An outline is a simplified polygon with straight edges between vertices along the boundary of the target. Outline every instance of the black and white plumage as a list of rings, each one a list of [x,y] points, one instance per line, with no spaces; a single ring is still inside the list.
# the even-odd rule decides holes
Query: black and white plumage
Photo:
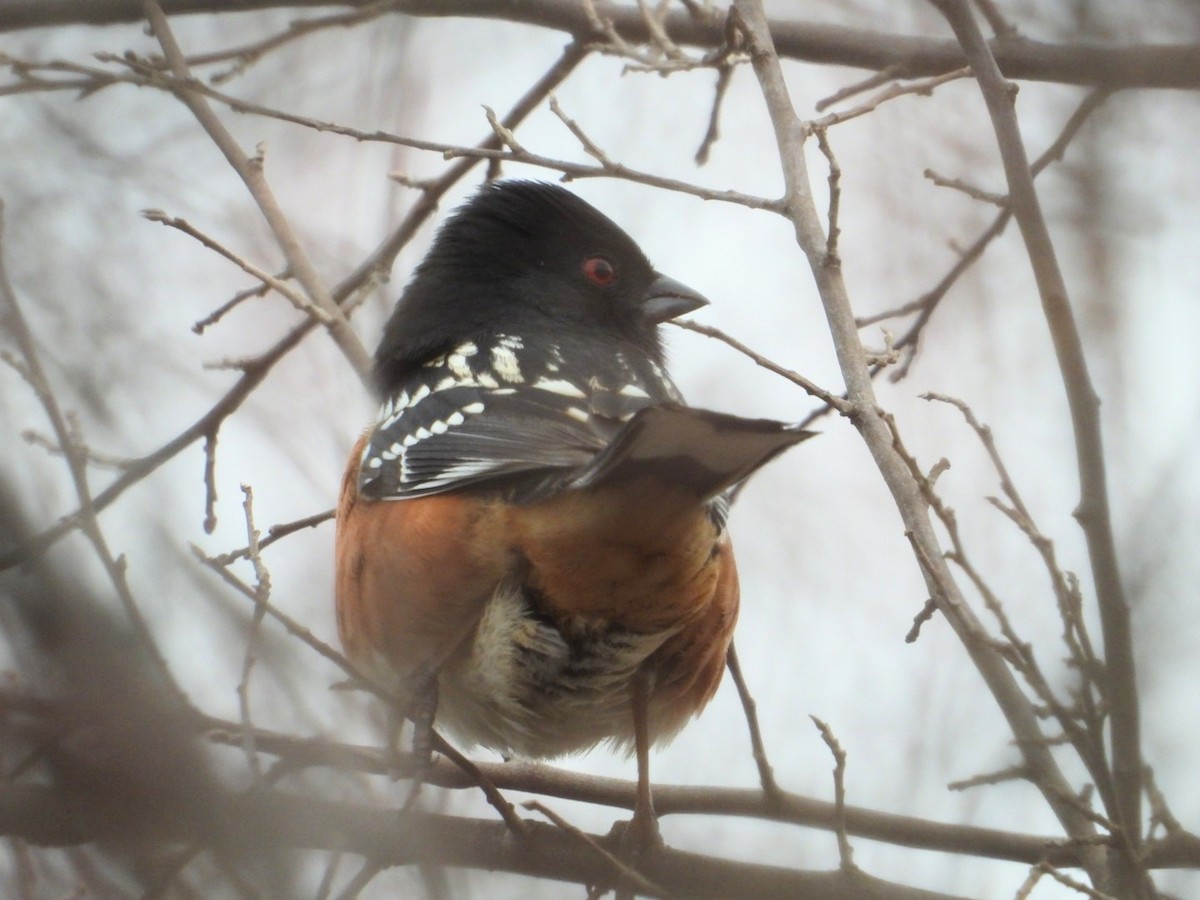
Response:
[[[595,483],[590,467],[641,409],[683,405],[683,399],[665,371],[658,324],[708,303],[700,294],[656,272],[634,242],[620,228],[577,197],[553,185],[509,181],[487,186],[446,223],[398,304],[376,356],[377,379],[384,398],[376,425],[363,451],[358,487],[363,496],[374,499],[414,498],[474,486],[503,490],[510,499],[528,503],[568,486]],[[779,423],[761,423],[764,438],[778,445]],[[720,415],[689,410],[683,417],[707,416],[718,423]],[[756,465],[762,461],[752,445],[748,451]],[[668,428],[666,414],[659,414],[658,428]],[[722,476],[720,490],[733,482]]]
[[[515,499],[532,500],[550,490],[576,468],[588,464],[640,408],[682,401],[681,395],[659,365],[640,354],[617,350],[598,356],[589,344],[574,348],[568,338],[562,343],[527,342],[520,334],[494,334],[464,341],[413,369],[382,403],[375,429],[364,451],[359,487],[364,495],[381,499],[423,496],[477,483],[509,483]]]

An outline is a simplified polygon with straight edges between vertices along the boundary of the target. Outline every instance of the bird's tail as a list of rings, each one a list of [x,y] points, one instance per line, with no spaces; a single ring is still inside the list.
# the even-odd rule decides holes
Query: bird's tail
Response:
[[[582,488],[610,484],[641,476],[652,476],[667,482],[679,484],[703,499],[712,498],[740,482],[784,450],[816,434],[794,425],[766,419],[751,419],[678,405],[669,404],[642,409],[633,416],[604,451],[572,482],[572,486]]]

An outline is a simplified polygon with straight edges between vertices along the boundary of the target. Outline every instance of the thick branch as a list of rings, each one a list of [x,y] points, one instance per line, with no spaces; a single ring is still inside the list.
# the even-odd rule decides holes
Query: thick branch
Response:
[[[224,821],[236,822],[240,833],[252,835],[260,848],[304,848],[356,853],[381,867],[419,863],[496,870],[583,884],[596,884],[612,878],[606,860],[572,835],[553,826],[531,822],[528,836],[515,842],[500,822],[357,806],[271,791],[224,796],[217,805]],[[644,875],[678,897],[738,897],[837,900],[953,900],[948,895],[923,891],[853,873],[795,870],[719,859],[704,855],[663,848],[641,867]],[[165,810],[137,819],[113,820],[81,814],[79,805],[50,787],[11,786],[0,789],[0,833],[21,837],[36,844],[69,845],[96,839],[166,842],[204,841],[189,819]],[[590,839],[603,846],[604,837],[592,835]]]
[[[1200,47],[1193,45],[1136,45],[1113,47],[1078,44],[1048,44],[1011,37],[991,42],[1001,70],[1010,78],[1112,88],[1200,88]],[[939,75],[963,67],[964,56],[956,41],[883,33],[819,23],[776,19],[769,24],[780,56],[817,63],[843,65],[878,71],[891,70],[909,78]],[[489,18],[555,29],[580,37],[595,36],[580,0],[402,0],[396,5],[411,16]],[[106,25],[140,21],[143,17],[139,0],[0,0],[0,32],[70,24]],[[221,13],[271,8],[362,7],[376,0],[226,0],[163,0],[162,6],[168,14]],[[674,11],[665,18],[666,31],[677,44],[715,48],[724,44],[724,29],[721,19],[695,18],[685,11]],[[595,7],[627,41],[640,42],[651,38],[646,22],[638,7],[597,1]]]
[[[1121,582],[1109,509],[1099,399],[1092,385],[1083,346],[1047,224],[1042,213],[1015,112],[1015,86],[1008,84],[993,60],[968,5],[960,0],[931,0],[946,17],[968,54],[990,113],[1009,186],[1011,207],[1026,245],[1066,391],[1075,441],[1081,497],[1076,516],[1084,529],[1098,601],[1105,647],[1106,694],[1110,709],[1116,809],[1107,811],[1120,827],[1129,846],[1128,867],[1136,870],[1137,850],[1141,840],[1141,772],[1139,712],[1129,611]],[[1122,892],[1135,891],[1136,876],[1127,871]]]
[[[1086,841],[1096,834],[1092,822],[1071,802],[1072,790],[1048,749],[1034,711],[1005,662],[988,640],[986,631],[967,604],[946,563],[918,485],[894,447],[891,433],[877,406],[866,353],[858,337],[853,312],[837,260],[828,256],[826,241],[811,190],[803,148],[808,132],[796,116],[759,0],[736,0],[735,8],[745,20],[753,63],[774,127],[784,173],[788,209],[799,246],[807,256],[824,306],[852,410],[849,416],[860,431],[896,503],[933,598],[959,636],[1009,724],[1033,780],[1071,837]],[[1100,854],[1087,853],[1086,867],[1093,878],[1100,878],[1104,870]]]
[[[1060,867],[1079,866],[1079,848],[1060,839],[975,826],[939,822],[846,805],[844,818],[847,831],[852,835],[908,847],[1034,864],[1044,860]],[[656,784],[653,791],[658,816],[683,815],[748,817],[829,830],[838,824],[836,804],[777,789],[768,796],[758,789]],[[451,762],[438,758],[430,764],[368,746],[339,743],[319,738],[301,738],[255,728],[254,740],[259,752],[278,756],[293,770],[324,767],[383,775],[420,773],[426,784],[455,789],[474,789],[477,783]],[[477,762],[478,769],[500,789],[633,810],[637,787],[633,781],[584,774],[541,763],[511,761],[506,763]],[[201,714],[195,720],[200,733],[213,744],[239,747],[245,738],[240,724]],[[0,708],[10,701],[0,693]]]

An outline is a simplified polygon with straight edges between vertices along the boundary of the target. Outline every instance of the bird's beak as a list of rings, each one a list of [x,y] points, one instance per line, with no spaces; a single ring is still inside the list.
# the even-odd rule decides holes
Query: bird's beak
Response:
[[[649,323],[658,324],[671,320],[709,304],[708,300],[696,291],[673,279],[657,273],[654,281],[649,285],[640,305],[642,317]]]

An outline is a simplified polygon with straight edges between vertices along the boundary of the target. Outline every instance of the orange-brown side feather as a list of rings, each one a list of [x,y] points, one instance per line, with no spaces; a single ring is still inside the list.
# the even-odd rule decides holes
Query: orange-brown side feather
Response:
[[[395,675],[406,677],[424,664],[438,666],[469,631],[512,561],[506,548],[494,542],[499,506],[480,503],[457,493],[403,501],[375,501],[360,497],[356,485],[364,438],[355,447],[343,479],[337,515],[335,587],[339,633],[348,655],[379,672],[381,662]]]
[[[512,530],[531,569],[529,584],[545,596],[555,616],[599,617],[643,633],[677,625],[699,616],[711,601],[718,573],[710,561],[718,529],[695,498],[682,489],[647,478],[609,487],[565,492],[552,499],[512,511]]]
[[[567,633],[576,624],[602,619],[640,633],[675,631],[645,665],[654,672],[651,706],[660,719],[653,731],[669,738],[711,699],[721,680],[739,606],[739,587],[732,545],[691,493],[648,477],[613,487],[567,492],[551,500],[513,512],[513,531],[530,566],[528,582],[544,600],[545,608]]]
[[[709,603],[700,617],[665,643],[651,662],[658,676],[658,693],[664,705],[664,713],[674,713],[678,721],[662,723],[663,734],[670,734],[682,727],[690,717],[704,708],[714,695],[723,677],[728,649],[732,640],[740,603],[740,590],[733,548],[727,534],[715,546],[712,565],[717,571],[716,583]]]

